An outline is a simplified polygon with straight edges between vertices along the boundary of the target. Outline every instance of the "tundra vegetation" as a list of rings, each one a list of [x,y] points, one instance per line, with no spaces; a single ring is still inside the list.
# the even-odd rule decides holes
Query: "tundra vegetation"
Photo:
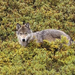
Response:
[[[30,44],[25,48],[20,45],[19,44],[17,40],[15,32],[16,30],[16,24],[18,23],[22,24],[24,22],[22,21],[29,22],[30,24],[30,26],[33,31],[38,31],[46,29],[58,29],[63,31],[70,35],[70,36],[74,41],[75,39],[75,0],[0,0],[0,75],[75,75],[75,44],[73,44],[69,46],[66,45],[67,41],[63,36],[61,40],[62,41],[57,40],[54,42],[49,42],[45,40],[43,44],[36,44],[34,40],[34,42],[30,42]]]

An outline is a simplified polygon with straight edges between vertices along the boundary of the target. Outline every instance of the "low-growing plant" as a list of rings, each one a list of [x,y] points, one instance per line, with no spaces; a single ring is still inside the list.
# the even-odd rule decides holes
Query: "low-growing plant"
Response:
[[[32,41],[29,43],[27,47],[23,47],[18,43],[16,35],[16,24],[18,23],[22,24],[24,20],[27,24],[28,21],[30,24],[30,26],[33,31],[34,32],[46,29],[57,29],[62,30],[68,34],[74,41],[75,39],[75,4],[74,0],[38,0],[0,0],[0,75],[75,75],[75,44],[73,43],[69,46],[67,46],[68,41],[67,41],[65,37],[61,37],[63,38],[61,40],[57,40],[54,42],[49,42],[46,40],[41,44],[37,44],[34,40],[34,42]]]

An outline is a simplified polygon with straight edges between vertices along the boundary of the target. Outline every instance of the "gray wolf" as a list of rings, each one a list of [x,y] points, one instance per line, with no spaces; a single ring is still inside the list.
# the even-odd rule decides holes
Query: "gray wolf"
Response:
[[[61,30],[51,29],[41,30],[43,31],[32,32],[32,30],[30,28],[30,24],[28,23],[24,23],[26,24],[20,25],[18,22],[16,28],[17,29],[16,33],[18,40],[21,45],[26,47],[31,40],[34,41],[35,39],[37,43],[41,43],[44,41],[42,40],[47,40],[51,42],[51,41],[55,41],[57,39],[61,39],[61,36],[65,36],[69,42],[68,43],[69,46],[71,43],[71,39],[69,35],[62,31]]]

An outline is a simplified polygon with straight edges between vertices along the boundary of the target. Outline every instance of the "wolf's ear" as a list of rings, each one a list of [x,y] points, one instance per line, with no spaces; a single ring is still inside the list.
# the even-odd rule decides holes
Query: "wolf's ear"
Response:
[[[30,24],[28,23],[27,23],[24,25],[28,28],[30,28]]]
[[[19,23],[17,23],[16,30],[18,30],[21,26]]]

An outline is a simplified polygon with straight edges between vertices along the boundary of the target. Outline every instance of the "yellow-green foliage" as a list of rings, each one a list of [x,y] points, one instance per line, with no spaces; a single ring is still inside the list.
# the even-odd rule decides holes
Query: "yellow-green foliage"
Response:
[[[16,30],[16,23],[18,23],[22,24],[23,21],[31,23],[30,24],[30,26],[33,31],[35,31],[47,29],[58,29],[62,30],[68,34],[69,34],[72,39],[75,40],[75,5],[75,1],[73,0],[0,0],[0,75],[75,75],[75,44],[70,45],[72,46],[67,46],[66,44],[68,41],[64,38],[66,37],[62,37],[61,41],[59,40],[54,41],[56,42],[49,42],[46,40],[45,39],[43,44],[36,44],[34,40],[34,42],[31,41],[29,45],[25,48],[20,45],[19,44],[17,40],[15,32]]]

